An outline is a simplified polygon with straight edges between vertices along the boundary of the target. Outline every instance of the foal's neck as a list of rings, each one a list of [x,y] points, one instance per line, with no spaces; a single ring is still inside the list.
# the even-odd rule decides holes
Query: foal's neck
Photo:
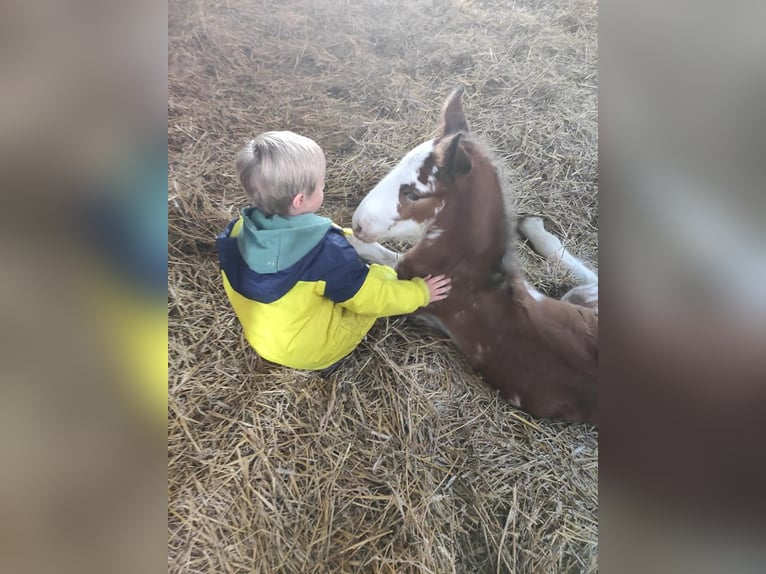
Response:
[[[480,157],[474,161],[471,173],[458,184],[420,243],[407,254],[415,274],[424,273],[445,273],[451,276],[455,285],[463,284],[470,288],[479,288],[497,282],[498,276],[504,274],[504,259],[509,233],[502,191],[496,169],[486,158]]]

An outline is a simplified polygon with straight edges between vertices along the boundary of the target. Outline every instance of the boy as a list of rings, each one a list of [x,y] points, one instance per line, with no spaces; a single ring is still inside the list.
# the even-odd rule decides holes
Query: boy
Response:
[[[450,289],[450,280],[443,276],[398,280],[394,269],[381,265],[363,263],[341,229],[314,213],[322,206],[325,171],[325,155],[313,140],[288,131],[264,133],[248,144],[238,155],[235,163],[240,181],[253,207],[244,209],[241,217],[231,222],[216,240],[225,291],[244,330],[245,337],[260,356],[272,362],[299,369],[322,370],[338,362],[356,347],[372,326],[376,318],[409,313],[432,302],[445,299]]]

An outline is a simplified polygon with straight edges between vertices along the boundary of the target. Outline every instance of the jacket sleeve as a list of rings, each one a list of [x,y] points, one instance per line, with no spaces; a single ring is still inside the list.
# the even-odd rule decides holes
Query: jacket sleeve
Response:
[[[399,280],[393,268],[376,264],[367,265],[360,260],[355,250],[340,233],[333,234],[329,238],[327,256],[331,256],[332,264],[327,266],[322,278],[325,284],[324,295],[335,302],[357,314],[381,317],[411,313],[420,307],[427,305],[429,301],[428,287],[422,278],[414,278],[410,280]]]
[[[371,264],[364,282],[356,293],[349,299],[340,303],[340,305],[358,314],[383,317],[410,313],[423,306],[427,305],[429,301],[429,290],[423,278],[414,278],[410,280],[398,280],[395,270],[386,266],[375,264]]]

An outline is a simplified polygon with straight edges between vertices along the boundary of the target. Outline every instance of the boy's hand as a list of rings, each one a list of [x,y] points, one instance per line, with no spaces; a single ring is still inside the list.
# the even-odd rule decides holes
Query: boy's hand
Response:
[[[451,279],[442,274],[435,277],[429,275],[424,278],[429,290],[429,304],[433,302],[440,301],[446,298],[451,288]]]

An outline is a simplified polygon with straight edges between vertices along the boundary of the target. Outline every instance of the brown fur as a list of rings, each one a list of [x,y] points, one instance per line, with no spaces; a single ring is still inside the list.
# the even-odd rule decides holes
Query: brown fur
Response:
[[[525,290],[523,277],[503,261],[510,233],[498,173],[485,150],[463,134],[465,123],[458,92],[447,100],[442,113],[442,132],[434,155],[438,169],[433,197],[410,204],[401,201],[400,213],[403,218],[414,217],[423,222],[426,209],[438,202],[444,204],[431,226],[442,231],[437,238],[426,238],[403,256],[397,268],[401,278],[445,273],[452,278],[452,291],[446,300],[430,305],[426,312],[438,320],[475,369],[506,398],[524,410],[538,417],[562,419],[598,425],[597,377],[598,361],[598,318],[593,310],[550,298],[536,301]]]

